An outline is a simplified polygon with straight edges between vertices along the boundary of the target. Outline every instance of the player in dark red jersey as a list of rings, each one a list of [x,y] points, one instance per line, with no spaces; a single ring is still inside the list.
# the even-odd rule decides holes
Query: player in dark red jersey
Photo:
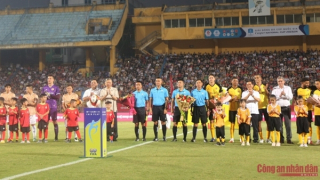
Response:
[[[77,108],[77,100],[73,99],[71,99],[70,104],[70,108],[66,109],[64,116],[67,120],[68,138],[67,143],[69,143],[71,142],[72,132],[75,131],[79,139],[79,142],[82,142],[81,135],[79,131],[78,120],[79,116],[79,112]]]
[[[115,117],[114,113],[111,109],[112,102],[111,101],[107,101],[105,102],[106,106],[106,113],[107,129],[107,140],[111,142],[113,142],[113,138],[114,130],[113,132],[114,124],[114,119]]]
[[[19,113],[20,124],[20,128],[22,133],[22,138],[21,143],[25,143],[25,137],[26,139],[26,143],[30,143],[29,139],[30,125],[30,115],[28,107],[27,108],[28,102],[26,98],[24,98],[20,100],[22,106]]]
[[[11,107],[8,108],[9,122],[9,126],[10,136],[8,140],[8,142],[13,142],[13,133],[16,132],[16,142],[18,142],[19,136],[18,119],[18,107],[16,107],[16,104],[18,99],[14,97],[15,98],[11,98]]]
[[[50,105],[46,103],[47,97],[47,95],[45,94],[41,94],[40,97],[40,102],[36,107],[36,111],[38,116],[38,120],[39,138],[38,143],[45,142],[43,143],[47,143],[48,133],[48,115],[50,110],[49,106]],[[44,139],[42,139],[42,132],[44,132]]]
[[[1,138],[0,139],[0,143],[5,143],[5,135],[6,133],[5,134],[6,128],[6,117],[7,111],[5,106],[4,105],[4,98],[2,97],[0,97],[0,134]]]

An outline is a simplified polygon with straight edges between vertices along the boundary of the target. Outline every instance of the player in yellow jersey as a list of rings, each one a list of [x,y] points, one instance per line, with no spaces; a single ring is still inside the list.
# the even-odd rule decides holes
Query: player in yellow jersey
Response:
[[[262,85],[262,79],[260,75],[254,75],[255,85],[253,89],[258,92],[259,92],[260,96],[260,102],[258,103],[259,113],[259,125],[258,127],[260,139],[260,143],[263,143],[264,141],[262,133],[261,123],[262,119],[262,117],[263,115],[267,125],[267,132],[266,134],[267,142],[270,143],[270,133],[268,129],[268,123],[269,116],[267,112],[268,100],[269,93],[268,88],[268,84],[264,85],[263,83]]]
[[[315,123],[316,128],[317,128],[316,132],[317,136],[317,140],[316,144],[320,145],[320,104],[318,104],[314,106]],[[315,81],[316,90],[312,91],[312,93],[310,93],[316,95],[320,97],[320,79],[319,79]]]
[[[208,111],[209,115],[210,125],[211,134],[212,138],[210,142],[214,142],[215,140],[215,128],[214,130],[215,125],[214,120],[214,114],[213,109],[215,109],[215,105],[213,104],[217,101],[214,99],[219,99],[221,96],[221,94],[223,91],[222,87],[217,83],[216,84],[214,75],[211,75],[211,73],[208,77],[209,83],[205,86],[205,90],[209,93],[208,94],[210,100],[209,101],[209,107]]]
[[[312,119],[312,111],[313,107],[312,104],[307,103],[307,101],[306,101],[310,96],[312,91],[309,86],[310,86],[310,82],[308,78],[302,78],[301,81],[301,87],[297,88],[294,94],[295,100],[298,96],[302,96],[304,104],[305,105],[308,107],[308,115],[309,129],[308,140],[308,144],[313,144],[312,141],[312,124],[311,124],[313,120]]]
[[[231,96],[231,98],[229,102],[229,122],[231,123],[230,132],[230,141],[228,142],[233,143],[234,141],[234,128],[236,120],[237,111],[239,107],[239,101],[241,98],[241,97],[243,90],[238,84],[238,79],[239,78],[235,77],[231,80],[232,86],[227,89],[227,93]]]

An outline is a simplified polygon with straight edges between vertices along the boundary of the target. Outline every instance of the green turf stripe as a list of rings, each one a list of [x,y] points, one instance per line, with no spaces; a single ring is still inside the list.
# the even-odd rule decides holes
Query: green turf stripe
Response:
[[[20,174],[8,177],[1,179],[2,180],[9,180],[18,178],[42,172],[54,169],[59,168],[76,164],[90,160],[95,159],[93,158],[87,158],[83,159],[67,163],[58,165],[45,168]],[[139,147],[148,144],[152,143],[155,141],[151,141],[143,143],[136,145],[135,145],[120,149],[112,151],[111,151],[107,154],[113,154],[119,152],[120,152],[137,147]],[[182,132],[181,134],[177,134],[177,136],[179,136],[183,135]],[[174,137],[172,136],[171,136],[167,138],[169,139]],[[189,131],[188,133],[192,132],[193,131]],[[198,129],[198,131],[200,130],[202,129]]]

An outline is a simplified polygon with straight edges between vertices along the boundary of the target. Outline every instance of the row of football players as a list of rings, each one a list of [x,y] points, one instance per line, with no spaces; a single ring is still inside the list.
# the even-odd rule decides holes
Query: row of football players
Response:
[[[279,146],[284,141],[281,138],[282,121],[280,117],[287,113],[281,112],[290,106],[290,98],[292,98],[292,92],[290,87],[284,85],[284,78],[278,77],[277,81],[279,86],[273,88],[272,93],[268,93],[267,87],[261,83],[261,76],[257,75],[255,77],[256,85],[249,79],[246,84],[247,90],[243,91],[238,85],[238,81],[236,77],[232,79],[232,86],[227,91],[231,98],[229,101],[230,103],[229,119],[233,126],[231,128],[231,138],[230,142],[234,141],[233,135],[234,129],[234,124],[231,120],[238,116],[238,123],[241,125],[240,130],[240,135],[248,135],[250,132],[250,128],[244,124],[251,124],[253,128],[253,142],[258,144],[258,133],[262,143],[262,134],[260,125],[261,119],[260,109],[265,109],[265,117],[270,115],[270,120],[266,117],[267,125],[267,140],[275,146]],[[210,128],[212,137],[211,141],[217,141],[218,145],[224,144],[225,135],[224,130],[224,121],[225,113],[220,103],[216,104],[216,108],[210,107],[211,99],[216,99],[222,96],[222,88],[215,81],[215,76],[209,75],[209,84],[203,88],[203,84],[201,80],[196,80],[196,88],[190,92],[185,89],[183,80],[178,80],[177,83],[178,88],[172,92],[172,107],[171,112],[173,112],[173,134],[174,136],[173,141],[177,141],[176,137],[177,129],[177,124],[180,120],[181,114],[174,97],[178,94],[193,96],[196,100],[191,111],[193,126],[193,137],[191,142],[195,142],[198,124],[201,123],[204,137],[204,142],[207,142],[207,129],[206,125],[208,117],[210,120]],[[166,121],[165,114],[167,114],[168,95],[168,91],[160,85],[163,83],[161,78],[156,78],[156,87],[151,90],[150,94],[142,90],[142,82],[136,82],[136,91],[132,93],[135,95],[135,109],[137,113],[133,119],[135,126],[136,141],[139,141],[139,122],[142,126],[143,141],[145,141],[146,131],[145,122],[146,114],[152,114],[152,120],[154,123],[154,141],[158,141],[158,120],[160,119],[162,127],[163,141],[166,141]],[[296,98],[297,102],[301,101],[300,105],[296,105],[296,114],[298,118],[297,123],[297,129],[301,146],[305,147],[308,144],[304,138],[308,137],[310,124],[307,117],[310,115],[308,108],[305,116],[305,106],[306,106],[305,97],[300,97],[300,91],[297,89]],[[292,145],[291,136],[291,128],[288,130],[286,122],[287,136],[287,143]],[[186,142],[187,130],[187,126],[184,122],[183,127],[183,142]],[[275,130],[280,133],[277,137],[277,141],[275,141],[274,136],[270,133]],[[245,117],[239,112],[246,111],[249,116]],[[304,87],[307,80],[303,80],[302,88]],[[284,99],[286,104],[277,101]],[[230,112],[234,113],[234,117],[230,117]],[[286,93],[291,93],[291,96],[289,97]],[[307,119],[307,125],[305,125],[305,119]],[[271,104],[267,103],[270,99]],[[243,108],[238,106],[242,104]],[[269,140],[269,135],[272,138]]]

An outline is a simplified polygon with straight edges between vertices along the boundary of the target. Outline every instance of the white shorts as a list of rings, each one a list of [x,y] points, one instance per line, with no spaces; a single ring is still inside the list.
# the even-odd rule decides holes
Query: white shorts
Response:
[[[31,125],[36,124],[37,120],[37,116],[35,115],[30,115],[30,123]]]

